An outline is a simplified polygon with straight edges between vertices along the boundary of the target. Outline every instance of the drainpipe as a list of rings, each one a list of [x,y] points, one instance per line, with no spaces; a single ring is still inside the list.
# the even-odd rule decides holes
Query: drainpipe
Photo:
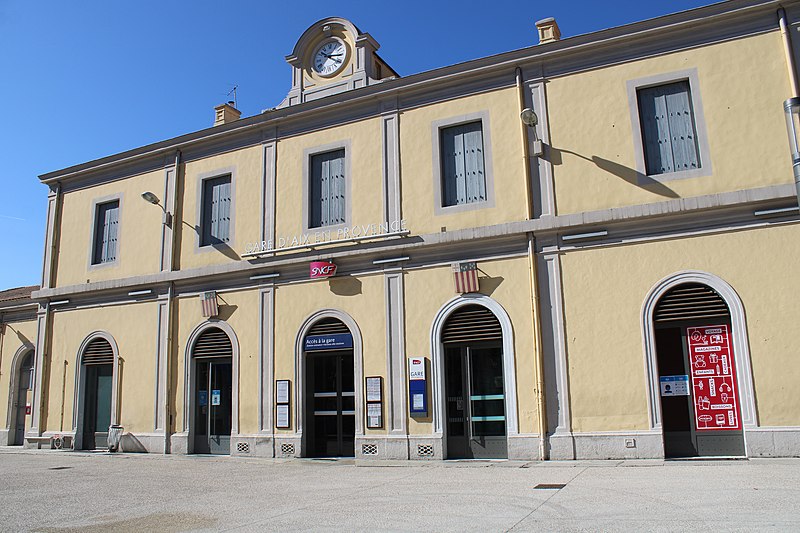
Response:
[[[538,276],[535,252],[535,239],[533,233],[528,232],[528,255],[530,283],[531,314],[536,367],[536,385],[535,391],[538,415],[540,441],[539,442],[539,457],[542,461],[547,460],[547,419],[544,376],[544,368],[542,348],[541,333]],[[528,127],[520,120],[523,159],[522,160],[525,180],[526,202],[526,212],[527,220],[533,220],[533,196],[531,180],[528,131]],[[525,108],[525,102],[521,68],[517,67],[515,71],[519,108],[520,114]]]
[[[777,12],[781,34],[784,46],[784,49],[788,71],[792,92],[792,97],[796,97],[800,96],[800,91],[798,88],[798,81],[796,68],[792,46],[788,26],[786,13],[784,9],[780,8]]]

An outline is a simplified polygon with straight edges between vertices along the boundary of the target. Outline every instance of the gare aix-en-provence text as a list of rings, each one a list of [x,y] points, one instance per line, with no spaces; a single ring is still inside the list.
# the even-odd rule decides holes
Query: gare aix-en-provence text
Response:
[[[364,239],[397,236],[403,235],[408,233],[405,220],[396,220],[394,221],[341,227],[327,230],[321,228],[317,231],[309,232],[299,235],[280,237],[274,240],[270,240],[246,243],[243,256],[251,256],[299,248],[312,247],[339,242],[355,241]]]

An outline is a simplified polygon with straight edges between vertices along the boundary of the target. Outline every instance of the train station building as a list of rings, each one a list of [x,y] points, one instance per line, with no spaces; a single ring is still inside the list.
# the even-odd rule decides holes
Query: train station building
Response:
[[[120,450],[151,453],[435,460],[458,458],[565,459],[800,456],[800,307],[800,226],[784,102],[797,95],[799,1],[733,0],[588,34],[564,38],[555,19],[543,19],[531,31],[531,47],[402,77],[378,55],[379,42],[346,19],[326,18],[308,27],[286,57],[286,99],[256,116],[242,117],[231,102],[216,107],[209,128],[39,176],[49,191],[41,286],[0,293],[0,393],[9,406],[0,412],[0,444],[97,450],[108,445],[110,427],[121,426]]]

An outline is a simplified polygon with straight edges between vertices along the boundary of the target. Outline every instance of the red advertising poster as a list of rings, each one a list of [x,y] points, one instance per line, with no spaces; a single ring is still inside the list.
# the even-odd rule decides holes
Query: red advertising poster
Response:
[[[707,326],[687,328],[689,355],[692,379],[696,425],[697,431],[710,430],[739,430],[741,425],[736,384],[734,356],[728,325]]]

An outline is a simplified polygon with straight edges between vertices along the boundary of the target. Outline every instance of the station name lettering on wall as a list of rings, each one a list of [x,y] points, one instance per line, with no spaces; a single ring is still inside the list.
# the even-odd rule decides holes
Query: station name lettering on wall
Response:
[[[333,243],[341,241],[374,237],[391,236],[408,231],[405,220],[396,220],[394,221],[342,227],[334,230],[321,230],[297,235],[280,237],[275,240],[271,240],[245,243],[245,255],[266,252],[272,252],[299,247],[311,247],[325,243]]]

